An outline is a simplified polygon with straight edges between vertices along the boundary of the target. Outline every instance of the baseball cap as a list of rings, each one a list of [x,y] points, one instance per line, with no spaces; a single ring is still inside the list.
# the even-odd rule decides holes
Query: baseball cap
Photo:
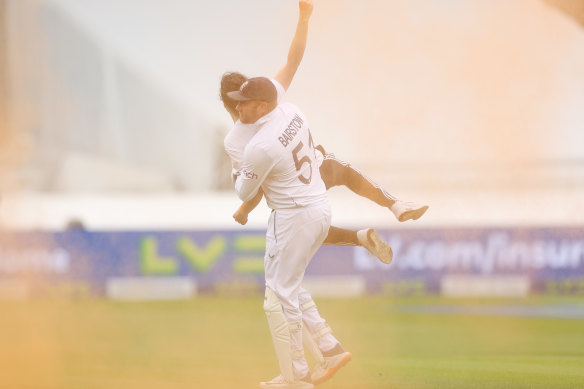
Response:
[[[232,99],[238,101],[258,100],[268,102],[277,101],[277,91],[272,81],[265,77],[255,77],[249,79],[241,85],[240,89],[237,91],[228,92],[227,95]]]

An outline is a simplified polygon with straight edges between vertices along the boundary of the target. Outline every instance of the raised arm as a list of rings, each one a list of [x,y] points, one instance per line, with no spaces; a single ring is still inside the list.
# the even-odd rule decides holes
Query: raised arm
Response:
[[[287,62],[277,73],[274,78],[287,90],[289,87],[303,57],[307,42],[308,28],[308,23],[313,10],[313,0],[299,0],[299,18],[296,31],[288,52]]]

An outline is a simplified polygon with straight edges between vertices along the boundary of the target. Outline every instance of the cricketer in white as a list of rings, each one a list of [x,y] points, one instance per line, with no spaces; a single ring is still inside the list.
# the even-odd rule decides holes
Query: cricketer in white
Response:
[[[237,120],[232,130],[230,130],[224,139],[224,148],[232,163],[232,166],[234,173],[241,171],[246,147],[257,132],[257,128],[256,124],[245,124],[238,120]],[[286,91],[282,85],[277,80],[270,78],[276,89],[277,93],[277,101],[279,105],[284,105],[282,104]],[[324,156],[319,149],[314,149],[315,155],[318,168],[323,163]],[[291,103],[287,105],[294,107]]]
[[[316,160],[314,147],[307,120],[302,112],[294,104],[277,102],[284,88],[276,82],[264,77],[249,78],[238,91],[228,93],[230,97],[238,101],[237,109],[240,114],[240,120],[235,126],[245,125],[255,133],[245,148],[241,169],[235,183],[236,192],[243,202],[253,198],[261,186],[268,205],[272,209],[267,228],[265,262],[266,293],[264,305],[282,375],[259,385],[263,388],[312,388],[310,373],[304,354],[302,343],[302,326],[306,325],[310,333],[315,335],[315,343],[324,355],[350,359],[351,354],[344,351],[319,313],[311,296],[301,285],[305,271],[311,259],[326,237],[331,221],[331,208]]]

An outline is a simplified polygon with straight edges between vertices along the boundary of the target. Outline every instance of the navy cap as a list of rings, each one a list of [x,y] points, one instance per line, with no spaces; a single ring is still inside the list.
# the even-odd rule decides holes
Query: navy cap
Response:
[[[238,91],[227,92],[228,97],[237,101],[241,101],[258,100],[268,102],[272,102],[277,100],[277,91],[272,81],[265,77],[255,77],[249,79],[243,83]]]

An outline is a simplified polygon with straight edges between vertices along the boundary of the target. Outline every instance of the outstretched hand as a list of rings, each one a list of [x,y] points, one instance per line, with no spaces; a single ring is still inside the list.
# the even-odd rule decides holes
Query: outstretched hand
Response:
[[[310,17],[312,13],[314,5],[313,0],[299,0],[299,4],[300,14],[301,19],[308,20]]]
[[[248,213],[244,211],[240,210],[242,209],[240,207],[233,215],[234,220],[238,223],[242,225],[244,225],[247,223],[248,219]]]

